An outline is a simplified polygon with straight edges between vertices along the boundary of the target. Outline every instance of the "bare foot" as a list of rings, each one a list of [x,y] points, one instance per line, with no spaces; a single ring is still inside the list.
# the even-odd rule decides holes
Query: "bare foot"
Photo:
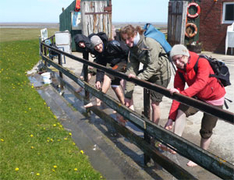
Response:
[[[177,154],[177,152],[169,148],[168,147],[168,151],[172,154]]]
[[[132,105],[128,107],[130,108],[129,109],[133,110],[134,112],[134,106]]]
[[[80,93],[83,89],[84,88],[78,88],[80,89],[76,90],[76,93]]]
[[[164,145],[160,143],[159,142],[158,146],[161,150],[166,151],[167,151],[167,146]]]
[[[87,108],[95,106],[100,106],[101,104],[101,102],[91,102],[87,104],[83,107]]]
[[[89,103],[85,105],[84,104],[84,108],[88,108],[93,106],[95,105],[91,102]]]
[[[198,165],[192,161],[190,161],[187,163],[187,166],[192,167],[194,167]]]
[[[159,144],[158,147],[164,151],[167,151],[171,153],[172,154],[176,154],[177,152],[168,147],[163,144]]]

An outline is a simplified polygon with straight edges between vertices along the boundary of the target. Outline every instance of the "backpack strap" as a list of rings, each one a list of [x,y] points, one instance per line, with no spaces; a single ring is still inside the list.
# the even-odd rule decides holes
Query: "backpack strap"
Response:
[[[199,56],[195,64],[194,69],[194,70],[197,75],[198,69],[198,62],[201,57],[202,56]]]
[[[181,79],[185,82],[185,79],[182,73],[180,72],[178,72],[179,75]]]
[[[176,72],[176,67],[172,61],[170,57],[170,52],[166,53],[161,53],[160,51],[159,56],[159,57],[163,56],[167,58],[171,64],[173,68],[174,72]]]

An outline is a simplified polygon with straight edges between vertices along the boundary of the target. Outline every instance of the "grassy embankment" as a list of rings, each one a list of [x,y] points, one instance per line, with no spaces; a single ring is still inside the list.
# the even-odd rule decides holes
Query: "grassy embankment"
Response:
[[[77,148],[71,138],[72,134],[64,130],[45,102],[30,83],[26,74],[39,60],[39,50],[38,38],[40,33],[39,29],[0,29],[0,140],[0,179],[14,180],[17,179],[67,179],[102,179],[102,176],[92,168],[85,153],[80,149]],[[50,35],[57,31],[49,29]]]

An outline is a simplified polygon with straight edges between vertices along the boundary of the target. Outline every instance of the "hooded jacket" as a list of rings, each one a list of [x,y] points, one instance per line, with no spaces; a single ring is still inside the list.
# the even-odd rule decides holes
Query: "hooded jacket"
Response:
[[[89,38],[86,36],[82,34],[78,34],[74,36],[74,40],[77,45],[79,45],[80,42],[84,42],[85,46],[85,47],[86,48],[82,49],[82,51],[86,50],[85,51],[89,52],[93,54],[94,52],[94,48],[93,48]],[[81,49],[80,46],[79,48]]]
[[[91,42],[90,39],[93,35],[96,35],[100,37],[104,44],[106,44],[108,42],[108,38],[106,34],[107,33],[101,32],[96,33],[98,34],[93,33],[88,36],[88,37],[82,34],[77,34],[74,36],[74,40],[77,45],[81,42],[84,42],[85,44],[85,48],[83,49],[79,47],[82,51],[86,51],[94,55],[98,55],[98,54],[94,49],[94,47],[93,47]]]

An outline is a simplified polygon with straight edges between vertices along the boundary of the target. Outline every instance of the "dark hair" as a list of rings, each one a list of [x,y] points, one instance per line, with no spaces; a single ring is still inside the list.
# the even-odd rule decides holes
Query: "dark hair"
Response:
[[[143,34],[145,30],[144,30],[139,26],[133,27],[132,25],[128,25],[126,26],[122,28],[121,28],[120,32],[121,36],[124,34],[126,34],[130,37],[134,37],[137,31],[141,36]]]

